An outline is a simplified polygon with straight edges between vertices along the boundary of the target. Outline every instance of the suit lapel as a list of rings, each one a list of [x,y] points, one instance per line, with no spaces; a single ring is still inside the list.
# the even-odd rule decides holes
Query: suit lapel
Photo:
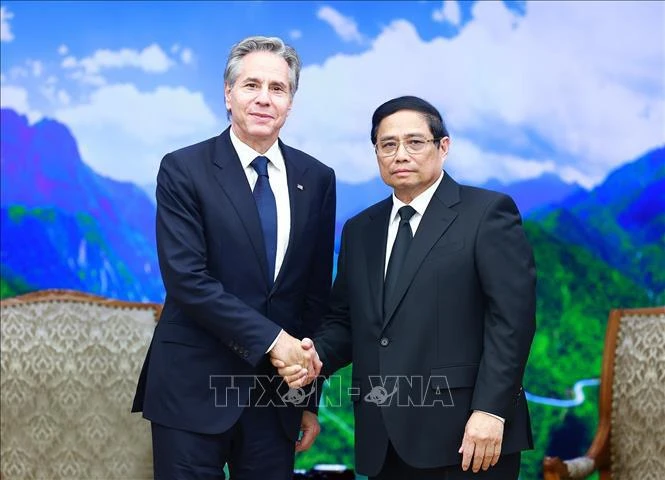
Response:
[[[390,213],[392,209],[392,197],[389,197],[378,205],[376,211],[371,215],[370,220],[365,226],[365,230],[364,234],[369,288],[369,297],[378,318],[382,318],[383,312],[384,272],[385,267],[386,243]]]
[[[289,263],[294,255],[294,245],[301,236],[307,220],[307,215],[308,209],[306,203],[310,198],[305,189],[303,178],[308,168],[302,166],[291,149],[280,141],[279,144],[285,163],[289,196],[290,208],[290,228],[288,246],[280,269],[273,285],[273,292],[283,280],[284,273],[289,267]]]
[[[420,266],[431,249],[453,222],[457,216],[457,212],[453,211],[449,207],[459,202],[459,186],[446,173],[430,202],[421,220],[406,257],[405,262],[396,285],[394,298],[389,299],[389,304],[384,317],[384,329],[388,324],[412,282]]]
[[[212,161],[218,168],[214,168],[214,176],[230,200],[246,230],[248,237],[258,259],[267,282],[268,272],[267,261],[262,230],[256,204],[246,176],[234,147],[230,139],[229,128],[217,137],[216,150]]]

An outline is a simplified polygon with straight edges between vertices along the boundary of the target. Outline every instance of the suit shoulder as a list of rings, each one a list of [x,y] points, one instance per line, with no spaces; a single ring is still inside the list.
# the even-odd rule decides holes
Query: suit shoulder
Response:
[[[513,199],[510,195],[500,192],[484,188],[460,184],[460,194],[463,200],[472,201],[485,204],[506,201],[515,203]]]
[[[314,157],[298,149],[289,146],[283,143],[281,143],[282,148],[286,154],[298,159],[303,165],[321,172],[324,172],[329,175],[334,175],[334,170],[330,167]]]
[[[354,228],[355,225],[360,225],[382,214],[389,215],[385,212],[389,212],[392,207],[392,200],[390,196],[366,208],[348,219],[345,224],[350,228]]]
[[[509,211],[516,213],[521,216],[521,213],[515,201],[510,195],[500,192],[479,187],[460,185],[460,197],[464,204],[483,215],[487,212],[494,209]]]
[[[211,155],[214,148],[217,137],[213,137],[197,143],[183,147],[168,153],[163,158],[162,162],[168,161],[177,163],[184,162],[189,162],[195,159],[200,159],[208,157]]]

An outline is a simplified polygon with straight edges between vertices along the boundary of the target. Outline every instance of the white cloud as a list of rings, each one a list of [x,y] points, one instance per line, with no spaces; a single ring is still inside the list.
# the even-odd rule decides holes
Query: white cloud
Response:
[[[22,87],[13,85],[7,85],[3,83],[0,89],[0,107],[5,108],[10,108],[21,114],[26,115],[31,123],[34,123],[42,118],[42,114],[38,111],[33,109],[29,104],[28,93],[26,89]]]
[[[289,32],[289,37],[293,40],[297,40],[301,38],[302,38],[302,31],[297,29],[294,29]]]
[[[188,48],[184,48],[180,53],[180,58],[182,62],[183,63],[187,65],[192,63],[194,56],[192,50]]]
[[[58,91],[57,95],[58,101],[62,104],[66,106],[70,104],[71,103],[71,99],[69,95],[66,91],[62,89]]]
[[[141,91],[131,84],[106,85],[93,92],[86,103],[62,108],[55,112],[55,117],[69,126],[85,152],[84,161],[98,172],[116,179],[133,181],[139,185],[154,182],[160,158],[167,152],[218,133],[220,122],[206,103],[201,93],[190,91],[183,87],[158,87],[151,91]]]
[[[33,76],[35,77],[39,77],[43,74],[44,67],[42,62],[38,60],[27,60],[26,63],[31,70]]]
[[[442,5],[440,9],[435,9],[432,13],[432,18],[434,21],[442,23],[447,22],[458,27],[461,23],[461,9],[458,1],[454,0],[443,0]]]
[[[9,42],[13,41],[15,37],[11,30],[10,20],[14,17],[13,13],[9,11],[7,7],[2,6],[0,9],[0,42]]]
[[[106,69],[137,68],[149,73],[164,73],[176,63],[156,44],[153,44],[140,51],[127,48],[115,51],[104,49],[96,50],[92,56],[83,58],[79,60],[72,56],[66,57],[60,65],[64,68],[81,68],[87,75],[98,75],[101,71]]]
[[[172,44],[171,50],[170,48],[171,53],[176,54],[181,48],[180,44],[176,43],[173,46]]]
[[[665,5],[658,2],[532,2],[525,17],[516,17],[499,2],[477,2],[474,8],[474,21],[467,24],[456,38],[424,41],[410,23],[398,20],[384,29],[367,51],[356,55],[335,55],[321,65],[308,66],[302,70],[301,85],[283,135],[286,141],[308,150],[336,169],[339,178],[348,181],[363,181],[377,175],[369,139],[370,118],[375,108],[390,98],[410,94],[424,97],[441,110],[453,135],[449,165],[461,179],[480,181],[493,177],[508,181],[557,169],[555,173],[588,186],[600,182],[610,170],[654,147],[665,143],[665,96],[662,73],[665,69],[665,42],[653,41],[663,37]],[[472,151],[468,144],[484,145]],[[408,69],[396,69],[396,65],[408,65]]]
[[[78,65],[76,58],[72,56],[68,56],[63,59],[61,63],[61,67],[67,69],[74,68]]]
[[[58,47],[57,53],[63,56],[67,54],[69,50],[67,46],[68,45],[62,44]]]
[[[95,74],[89,74],[84,71],[75,71],[67,76],[72,79],[77,80],[83,84],[87,85],[96,86],[102,86],[107,84],[105,77]]]
[[[322,6],[317,13],[317,17],[330,25],[341,39],[346,42],[355,42],[361,44],[364,42],[364,37],[358,30],[358,26],[353,18],[344,16],[339,12],[331,7],[327,6]]]
[[[29,76],[29,72],[26,68],[17,66],[10,68],[9,75],[9,77],[14,80],[27,77]]]

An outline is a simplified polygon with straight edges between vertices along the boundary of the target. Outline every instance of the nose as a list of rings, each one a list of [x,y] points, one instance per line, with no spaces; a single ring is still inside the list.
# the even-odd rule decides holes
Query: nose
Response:
[[[396,152],[394,157],[395,161],[407,161],[410,157],[410,156],[406,149],[404,142],[400,141],[398,144]]]
[[[258,93],[256,98],[256,102],[262,104],[269,104],[270,102],[270,98],[269,91],[267,86],[263,86]]]

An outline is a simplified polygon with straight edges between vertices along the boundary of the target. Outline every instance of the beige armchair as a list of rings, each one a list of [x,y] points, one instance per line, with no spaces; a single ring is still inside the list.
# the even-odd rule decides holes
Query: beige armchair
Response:
[[[149,423],[136,414],[129,414],[138,375],[160,311],[160,305],[116,301],[72,291],[52,290],[28,294],[1,302],[1,378],[0,382],[1,414],[0,472],[3,480],[22,479],[131,479],[153,478]]]
[[[609,316],[603,357],[599,404],[599,425],[594,439],[585,456],[570,460],[563,461],[557,457],[546,457],[543,462],[544,480],[575,479],[584,478],[598,470],[601,480],[665,480],[665,307],[654,308],[612,310]]]

